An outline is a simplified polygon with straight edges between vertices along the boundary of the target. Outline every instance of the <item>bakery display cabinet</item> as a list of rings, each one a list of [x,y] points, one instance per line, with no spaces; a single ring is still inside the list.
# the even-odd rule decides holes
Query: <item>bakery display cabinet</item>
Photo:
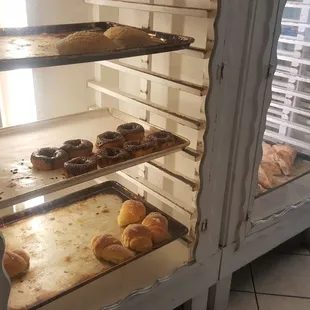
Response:
[[[221,256],[219,245],[221,219],[230,153],[234,136],[233,126],[239,107],[238,93],[243,59],[239,49],[244,48],[247,36],[246,25],[252,5],[252,1],[230,1],[201,0],[189,1],[117,1],[95,0],[42,1],[32,0],[16,4],[12,1],[0,1],[0,49],[1,121],[0,140],[2,145],[0,170],[1,250],[4,266],[0,274],[1,296],[0,309],[172,309],[189,300],[189,307],[194,310],[206,309],[209,287],[217,282]],[[246,13],[240,17],[240,8]]]
[[[305,0],[291,1],[259,1],[254,12],[254,21],[249,28],[254,39],[250,44],[251,57],[245,61],[246,70],[245,81],[242,87],[243,108],[240,117],[240,126],[236,132],[238,142],[232,155],[232,168],[230,173],[236,177],[230,179],[227,191],[227,204],[223,213],[223,229],[220,243],[223,247],[223,255],[220,274],[220,280],[217,286],[212,289],[212,294],[216,296],[215,301],[216,309],[225,309],[228,299],[232,271],[233,272],[292,237],[308,229],[310,221],[309,132],[309,19],[310,2]]]

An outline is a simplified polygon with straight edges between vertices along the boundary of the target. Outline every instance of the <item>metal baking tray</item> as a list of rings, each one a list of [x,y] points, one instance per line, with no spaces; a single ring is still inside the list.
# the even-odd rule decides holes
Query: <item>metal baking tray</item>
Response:
[[[266,192],[258,193],[256,194],[255,198],[258,198],[274,191],[277,191],[283,187],[310,173],[310,156],[304,154],[298,153],[297,154],[296,159],[290,176],[274,176],[274,177],[277,181],[279,185],[271,189],[264,191]],[[309,192],[309,198],[310,196],[310,190]]]
[[[56,48],[56,43],[63,38],[72,33],[83,30],[104,32],[109,28],[120,24],[108,22],[98,22],[94,23],[86,23],[42,26],[19,28],[4,28],[0,29],[0,71],[12,70],[19,68],[31,68],[64,65],[114,59],[173,51],[187,48],[194,42],[193,38],[142,29],[152,37],[154,44],[135,48],[119,48],[115,50],[100,53],[64,56],[60,55]]]
[[[115,131],[119,125],[129,122],[136,122],[141,124],[145,128],[146,135],[160,129],[120,111],[112,108],[103,108],[96,110],[22,125],[0,129],[0,145],[5,145],[9,151],[0,153],[0,209],[25,201],[38,196],[43,195],[85,182],[121,170],[176,152],[181,151],[189,145],[189,141],[179,136],[175,135],[175,145],[170,148],[132,159],[87,173],[73,178],[66,179],[63,174],[63,169],[48,171],[41,171],[33,170],[30,160],[31,153],[40,147],[53,146],[60,147],[64,141],[72,139],[86,139],[95,142],[97,135],[106,131]]]
[[[188,233],[188,229],[186,227],[116,182],[109,181],[68,195],[53,201],[2,218],[0,228],[6,240],[8,248],[22,248],[29,253],[31,258],[29,271],[23,277],[12,280],[9,309],[36,309],[122,267],[123,266],[148,254],[163,246],[176,240]],[[169,220],[169,231],[171,238],[164,242],[155,246],[151,251],[139,254],[122,264],[116,265],[97,260],[90,249],[90,242],[93,236],[100,234],[109,233],[120,239],[123,229],[118,226],[117,219],[121,205],[127,199],[141,200],[145,205],[148,213],[155,211],[163,214]],[[154,261],[154,265],[149,268],[157,268]]]

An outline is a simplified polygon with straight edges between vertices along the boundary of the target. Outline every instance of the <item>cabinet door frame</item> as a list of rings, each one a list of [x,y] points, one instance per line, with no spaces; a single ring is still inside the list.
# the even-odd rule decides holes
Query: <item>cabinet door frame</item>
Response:
[[[226,205],[225,204],[222,232],[221,245],[226,246],[236,242],[236,248],[238,249],[249,233],[249,222],[254,202],[254,198],[257,186],[257,176],[258,166],[261,159],[261,147],[267,112],[271,96],[271,85],[274,71],[276,67],[276,48],[278,39],[280,32],[280,22],[282,15],[282,11],[285,4],[285,0],[278,0],[274,1],[264,0],[256,1],[253,22],[249,28],[249,32],[248,49],[245,53],[244,61],[243,78],[239,92],[240,107],[234,133],[236,142],[233,147],[234,148],[231,155],[231,169],[229,173],[228,181]]]

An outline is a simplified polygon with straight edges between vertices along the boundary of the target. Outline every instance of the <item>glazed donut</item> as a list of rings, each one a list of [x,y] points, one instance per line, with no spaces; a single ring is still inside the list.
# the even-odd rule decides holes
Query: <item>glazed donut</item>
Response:
[[[129,153],[123,149],[115,148],[102,148],[104,149],[98,151],[96,155],[97,159],[97,164],[102,168],[128,160],[130,157]]]
[[[125,140],[125,141],[129,141],[142,140],[144,137],[144,128],[140,124],[132,122],[133,123],[129,123],[123,124],[117,127],[117,132],[124,136]]]
[[[108,131],[106,132],[101,134],[97,136],[97,138],[96,145],[98,149],[107,148],[122,148],[125,141],[124,137],[120,134],[121,133]]]
[[[93,155],[93,157],[82,157],[74,158],[68,161],[64,164],[64,170],[67,178],[68,178],[80,175],[87,173],[91,171],[97,170],[97,164],[96,159]]]
[[[64,167],[64,163],[69,159],[68,154],[64,150],[56,148],[50,147],[45,147],[47,148],[43,148],[39,149],[31,154],[31,158],[30,159],[32,164],[35,169],[39,170],[43,170],[45,171],[58,169]]]
[[[140,140],[138,141],[129,141],[125,142],[123,146],[124,150],[128,152],[133,158],[144,156],[152,153],[154,149],[155,145],[154,141],[150,140]]]
[[[81,139],[73,139],[75,140],[71,140],[65,141],[61,149],[65,150],[68,154],[69,158],[70,159],[78,157],[86,157],[91,156],[93,148],[93,143],[87,140]]]
[[[166,149],[173,146],[175,142],[175,140],[173,134],[167,131],[162,130],[154,133],[148,136],[147,139],[154,142],[155,143],[155,147],[157,150],[161,150]]]

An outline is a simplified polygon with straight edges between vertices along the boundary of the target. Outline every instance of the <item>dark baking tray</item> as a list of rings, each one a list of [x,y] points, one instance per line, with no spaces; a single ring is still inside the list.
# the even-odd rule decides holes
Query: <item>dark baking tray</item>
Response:
[[[169,232],[171,236],[168,240],[154,246],[153,249],[147,252],[138,254],[133,258],[121,264],[113,266],[110,268],[90,278],[83,280],[70,288],[62,292],[45,300],[41,300],[36,304],[26,308],[32,310],[37,309],[71,292],[120,268],[135,260],[136,260],[154,251],[159,248],[176,240],[188,233],[188,229],[183,225],[171,217],[147,202],[139,196],[130,191],[117,182],[109,181],[76,192],[62,197],[53,201],[44,203],[35,207],[18,212],[1,218],[1,222],[0,229],[13,224],[21,220],[23,220],[52,211],[56,209],[63,208],[72,204],[100,194],[114,194],[121,198],[124,201],[130,199],[138,200],[143,202],[147,210],[147,214],[151,212],[159,212],[167,218],[169,223]]]
[[[19,28],[4,28],[0,29],[0,71],[5,71],[20,68],[30,68],[54,66],[64,65],[122,58],[128,57],[167,52],[188,48],[190,44],[194,42],[194,38],[141,29],[153,36],[156,42],[152,45],[142,46],[135,48],[121,48],[111,51],[93,54],[87,54],[63,56],[58,53],[55,47],[55,41],[58,37],[60,39],[71,33],[83,30],[94,31],[105,31],[109,28],[120,24],[108,22],[98,22],[94,23],[86,23],[72,24],[54,25]]]

